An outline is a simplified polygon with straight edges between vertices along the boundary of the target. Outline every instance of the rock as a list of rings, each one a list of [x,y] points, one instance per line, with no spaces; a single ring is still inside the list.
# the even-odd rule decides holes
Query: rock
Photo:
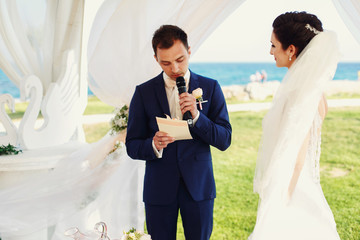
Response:
[[[235,98],[240,101],[247,101],[251,99],[254,100],[264,100],[268,97],[273,97],[277,90],[280,85],[280,81],[268,81],[263,83],[257,82],[251,82],[245,86],[241,85],[236,85],[226,86],[222,87],[223,92],[226,100],[227,99]],[[360,81],[340,80],[333,80],[328,82],[325,89],[325,95],[328,96],[341,93],[360,94]]]
[[[250,99],[257,100],[264,100],[268,97],[273,97],[276,92],[280,84],[280,82],[278,81],[270,81],[264,83],[254,82],[247,84],[245,88],[245,91],[248,92]]]
[[[230,86],[226,86],[222,87],[222,90],[224,94],[225,99],[228,99],[235,98],[238,100],[244,101],[248,101],[249,100],[249,96],[247,92],[246,93],[244,89],[245,87],[241,85],[232,85]]]

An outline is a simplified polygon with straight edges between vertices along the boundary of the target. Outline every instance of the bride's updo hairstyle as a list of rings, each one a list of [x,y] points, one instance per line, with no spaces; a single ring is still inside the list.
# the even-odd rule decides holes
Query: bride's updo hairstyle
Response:
[[[304,12],[294,12],[287,12],[278,16],[273,23],[273,31],[277,39],[282,45],[283,50],[286,50],[292,43],[297,49],[296,58],[306,46],[317,33],[323,31],[322,24],[320,20],[315,15]]]

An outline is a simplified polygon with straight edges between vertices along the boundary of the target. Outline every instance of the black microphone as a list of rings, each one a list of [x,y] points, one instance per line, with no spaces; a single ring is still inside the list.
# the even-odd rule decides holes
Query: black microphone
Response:
[[[176,84],[180,95],[181,94],[187,91],[184,77],[181,76],[176,78]],[[183,120],[186,120],[189,126],[189,127],[193,127],[193,119],[191,114],[190,111],[188,111],[183,114]]]

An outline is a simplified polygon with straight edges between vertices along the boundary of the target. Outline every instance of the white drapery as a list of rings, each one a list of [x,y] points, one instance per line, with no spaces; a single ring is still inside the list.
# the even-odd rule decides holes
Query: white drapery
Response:
[[[71,227],[77,227],[83,231],[91,230],[97,222],[104,221],[108,225],[109,235],[113,238],[119,238],[123,230],[132,228],[142,229],[144,221],[144,211],[142,201],[142,190],[144,166],[143,162],[134,161],[128,157],[124,146],[108,156],[108,154],[113,148],[115,142],[120,136],[113,136],[107,135],[96,143],[88,144],[68,143],[68,148],[79,148],[59,160],[53,170],[39,172],[30,179],[26,179],[11,186],[0,190],[0,236],[2,240],[48,239],[57,240],[65,239],[64,232]],[[7,166],[12,166],[11,160],[15,161],[17,156],[7,156],[4,160],[9,159]],[[50,160],[55,153],[54,149],[48,149],[46,154]],[[29,168],[37,166],[22,165],[21,168]],[[0,169],[4,169],[4,163],[0,163]],[[46,238],[40,236],[44,231]]]
[[[31,2],[31,7],[23,1],[3,0],[0,3],[0,67],[14,84],[15,83],[19,88],[21,82],[25,76],[33,74],[39,77],[42,81],[45,92],[51,82],[55,82],[62,74],[63,66],[61,66],[64,50],[75,49],[75,57],[79,62],[81,51],[81,47],[82,25],[84,4],[82,0],[73,1],[55,1],[51,0],[43,1],[36,0]]]
[[[66,228],[76,226],[82,230],[91,228],[96,220],[107,222],[111,237],[118,238],[121,232],[131,227],[142,228],[144,212],[141,204],[142,180],[145,162],[130,160],[124,152],[116,156],[103,159],[112,145],[113,138],[106,136],[95,144],[79,146],[79,150],[60,160],[53,171],[38,176],[19,185],[0,190],[0,236],[4,239],[16,239],[20,236],[27,240],[27,234],[42,229],[55,226],[54,232],[47,235],[55,239],[63,239],[63,233]],[[90,40],[89,50],[91,75],[91,88],[98,97],[105,102],[115,106],[128,103],[136,84],[143,82],[159,71],[153,56],[151,42],[153,31],[161,25],[168,23],[180,25],[188,34],[193,53],[203,41],[223,20],[243,2],[238,0],[186,1],[157,1],[150,4],[149,1],[106,0],[98,13]],[[27,8],[18,1],[0,0],[0,67],[18,87],[24,81],[24,77],[33,74],[40,78],[45,94],[62,73],[63,52],[70,48],[79,50],[84,39],[80,25],[82,19],[77,17],[83,14],[83,1],[42,1],[46,6],[43,11],[43,22],[37,25],[31,23],[32,18],[26,18],[26,11],[32,12],[35,8]],[[75,51],[75,59],[80,62],[81,51]],[[80,84],[80,94],[87,89]],[[90,162],[98,162],[94,167]]]
[[[78,142],[68,142],[67,144],[26,151],[16,156],[0,157],[0,176],[3,181],[0,190],[0,238],[4,240],[25,239],[64,239],[64,232],[68,227],[77,226],[83,230],[90,229],[98,220],[109,223],[110,236],[119,237],[122,231],[131,227],[142,228],[144,223],[141,190],[144,164],[140,162],[131,161],[122,148],[119,154],[106,157],[114,145],[113,137],[106,136],[95,144],[82,144]],[[84,51],[88,39],[84,32],[85,28],[90,27],[83,23],[84,15],[84,0],[36,0],[32,1],[22,0],[0,0],[0,67],[14,84],[21,88],[29,75],[34,75],[39,80],[43,90],[37,92],[47,99],[52,98],[49,94],[59,80],[64,80],[64,75],[77,76],[63,84],[73,92],[81,107],[76,108],[74,122],[79,120],[86,105],[87,97],[87,70],[84,76],[84,66],[87,67]],[[8,179],[14,180],[13,175],[31,175],[31,177],[5,184]],[[72,69],[62,63],[71,55]],[[70,150],[74,153],[64,157],[60,154]],[[67,92],[59,92],[66,95],[65,100],[72,99]],[[114,184],[121,182],[120,187],[113,189]],[[60,106],[56,105],[51,108],[59,111]],[[59,122],[60,126],[68,123]],[[50,138],[57,138],[54,133]],[[71,82],[74,78],[76,82]]]
[[[141,0],[109,0],[104,2],[97,15],[89,41],[88,55],[90,76],[89,81],[90,88],[96,96],[109,105],[118,106],[129,103],[136,85],[146,81],[160,72],[160,68],[154,59],[151,42],[154,31],[164,24],[176,24],[187,32],[192,53],[196,51],[202,43],[226,17],[230,15],[244,0],[193,0],[167,1],[157,0],[153,1]]]
[[[351,33],[358,42],[360,45],[360,1],[358,0],[333,0],[333,2],[338,12]]]

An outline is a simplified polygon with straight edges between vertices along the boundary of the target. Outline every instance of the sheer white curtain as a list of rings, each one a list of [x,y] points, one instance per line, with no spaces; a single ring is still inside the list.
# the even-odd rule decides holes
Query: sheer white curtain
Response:
[[[64,51],[71,49],[75,50],[75,57],[79,62],[80,54],[82,29],[83,11],[83,0],[70,1],[48,0],[35,0],[30,2],[23,0],[0,0],[0,67],[14,84],[19,86],[24,76],[33,74],[39,77],[43,85],[45,92],[51,82],[55,82],[63,73],[62,59]]]
[[[358,0],[333,0],[333,2],[338,12],[344,21],[346,25],[354,37],[358,42],[360,45],[360,1]]]
[[[153,57],[151,42],[154,31],[163,24],[176,24],[187,32],[192,53],[196,51],[204,40],[215,30],[217,26],[239,6],[245,0],[180,0],[168,1],[156,0],[152,1],[142,0],[106,0],[97,15],[89,41],[88,53],[90,78],[89,83],[90,89],[104,102],[113,106],[119,106],[129,103],[136,85],[145,81],[159,73],[160,69]]]

